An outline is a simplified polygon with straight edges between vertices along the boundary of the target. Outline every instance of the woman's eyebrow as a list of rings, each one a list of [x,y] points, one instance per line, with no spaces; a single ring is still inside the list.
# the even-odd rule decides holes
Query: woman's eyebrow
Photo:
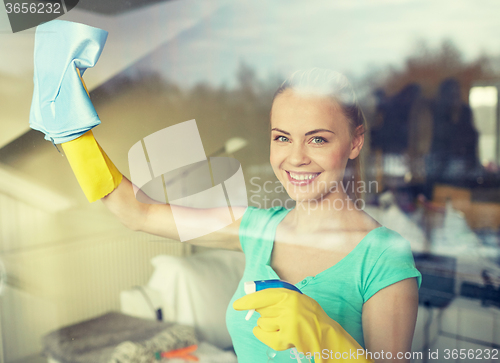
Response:
[[[306,133],[305,132],[305,137],[306,136],[317,133],[322,132],[327,132],[334,133],[333,131],[326,129],[317,129],[310,131]],[[283,130],[277,128],[273,128],[272,131],[277,131],[283,133],[287,135],[289,135],[291,134]]]

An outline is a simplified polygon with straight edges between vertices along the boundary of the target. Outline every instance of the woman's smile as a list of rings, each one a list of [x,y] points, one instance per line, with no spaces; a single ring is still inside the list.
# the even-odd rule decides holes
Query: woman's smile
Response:
[[[301,172],[297,172],[284,170],[287,174],[289,182],[295,185],[301,186],[309,184],[313,182],[321,173]]]

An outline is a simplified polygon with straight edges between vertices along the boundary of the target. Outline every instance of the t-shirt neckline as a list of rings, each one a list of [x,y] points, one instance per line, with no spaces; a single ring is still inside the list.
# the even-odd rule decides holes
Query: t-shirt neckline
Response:
[[[371,238],[375,231],[381,230],[387,228],[383,225],[373,229],[367,233],[359,243],[345,256],[339,261],[335,264],[313,276],[308,276],[294,285],[295,286],[301,285],[301,282],[313,280],[325,274],[337,269],[338,265],[345,264],[344,260],[352,259],[352,255],[354,255],[356,251],[360,250],[359,246],[364,244],[367,240]],[[271,258],[276,236],[277,228],[279,224],[293,208],[289,209],[283,208],[287,211],[278,216],[275,220],[272,231],[274,231],[270,235],[270,241],[266,241],[269,247],[267,253],[267,261],[266,265],[269,270],[277,277],[275,278],[281,279],[271,265]]]

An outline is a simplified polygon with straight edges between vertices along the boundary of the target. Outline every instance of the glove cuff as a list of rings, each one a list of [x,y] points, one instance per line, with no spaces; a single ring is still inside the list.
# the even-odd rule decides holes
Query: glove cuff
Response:
[[[123,176],[102,149],[95,139],[91,129],[81,136],[68,142],[62,143],[62,147],[73,171],[81,187],[89,202],[93,202],[102,198],[112,192],[121,183]]]
[[[366,351],[342,326],[337,322],[332,319],[330,319],[331,324],[322,324],[321,344],[323,349],[328,347],[328,350],[333,352],[333,357],[336,358],[334,353],[337,353],[340,359],[334,359],[347,362],[370,363],[374,363],[375,361],[366,356]],[[315,363],[325,362],[330,360],[320,360]]]

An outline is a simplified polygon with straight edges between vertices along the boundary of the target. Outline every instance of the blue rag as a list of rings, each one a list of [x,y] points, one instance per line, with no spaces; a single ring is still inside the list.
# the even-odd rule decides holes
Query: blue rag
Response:
[[[35,37],[34,62],[34,90],[30,114],[30,127],[45,134],[45,139],[51,141],[55,145],[73,140],[99,124],[100,120],[94,107],[78,75],[76,68],[80,70],[81,76],[89,68],[93,67],[99,58],[107,38],[108,32],[100,29],[77,23],[59,20],[52,20],[37,27]]]

